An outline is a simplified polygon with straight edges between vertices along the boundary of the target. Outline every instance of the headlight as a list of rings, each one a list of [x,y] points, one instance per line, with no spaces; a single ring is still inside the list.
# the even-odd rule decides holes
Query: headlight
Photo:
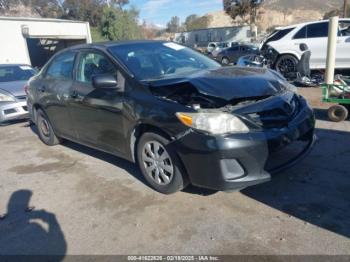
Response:
[[[239,133],[249,132],[248,128],[240,119],[233,115],[224,113],[176,113],[177,118],[185,125],[195,129],[207,132],[213,134]]]
[[[12,95],[3,93],[0,93],[0,102],[15,102],[16,100]]]

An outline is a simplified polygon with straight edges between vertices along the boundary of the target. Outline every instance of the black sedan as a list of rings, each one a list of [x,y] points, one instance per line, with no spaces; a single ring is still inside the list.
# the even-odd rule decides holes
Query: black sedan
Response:
[[[214,59],[222,64],[222,65],[237,64],[238,61],[240,57],[248,55],[258,54],[259,52],[258,48],[252,45],[246,44],[236,44],[238,45],[233,45],[232,47],[221,50],[214,58]]]
[[[190,183],[200,187],[218,190],[237,190],[253,185],[268,181],[271,173],[291,165],[308,152],[314,142],[314,113],[303,98],[295,93],[295,89],[276,72],[264,69],[229,67],[223,67],[214,61],[190,49],[170,42],[154,41],[139,41],[135,42],[114,42],[73,47],[56,54],[38,74],[30,80],[29,86],[28,105],[32,120],[37,125],[39,138],[47,145],[55,145],[66,139],[104,151],[137,163],[149,184],[157,191],[168,194],[181,190]],[[305,141],[303,150],[286,162],[269,169],[265,168],[271,154],[297,141]]]

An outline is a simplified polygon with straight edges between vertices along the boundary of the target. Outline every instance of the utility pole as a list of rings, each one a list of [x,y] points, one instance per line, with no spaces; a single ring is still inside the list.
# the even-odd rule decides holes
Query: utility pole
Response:
[[[343,17],[346,18],[347,16],[348,4],[348,0],[344,0],[344,6],[343,10],[344,14],[343,12]]]

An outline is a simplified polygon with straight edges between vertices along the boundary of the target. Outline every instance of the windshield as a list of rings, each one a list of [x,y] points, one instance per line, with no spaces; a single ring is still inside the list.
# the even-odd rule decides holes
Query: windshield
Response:
[[[142,80],[148,80],[166,78],[173,78],[178,76],[196,72],[205,69],[214,69],[222,66],[218,63],[197,52],[183,46],[173,43],[163,43],[159,42],[155,43],[138,43],[119,45],[109,48],[109,50],[112,54],[114,56],[125,64],[128,69],[134,74],[137,79]]]
[[[0,66],[0,82],[7,82],[20,81],[24,81],[28,80],[33,76],[37,73],[36,72],[32,67],[23,65],[24,66],[15,66],[11,65],[13,66]]]

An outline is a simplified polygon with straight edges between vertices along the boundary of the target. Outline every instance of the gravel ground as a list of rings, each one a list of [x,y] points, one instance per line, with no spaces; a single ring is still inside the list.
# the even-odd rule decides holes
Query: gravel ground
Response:
[[[70,142],[54,147],[48,147],[42,144],[31,127],[25,122],[0,127],[0,215],[0,254],[209,254],[262,254],[266,255],[285,254],[350,254],[350,156],[349,121],[337,124],[327,121],[325,107],[320,102],[320,89],[305,89],[301,91],[315,107],[318,120],[317,127],[318,142],[312,153],[295,167],[274,177],[271,182],[233,193],[214,192],[191,187],[186,190],[170,196],[161,195],[146,186],[138,170],[130,163],[112,156]]]

